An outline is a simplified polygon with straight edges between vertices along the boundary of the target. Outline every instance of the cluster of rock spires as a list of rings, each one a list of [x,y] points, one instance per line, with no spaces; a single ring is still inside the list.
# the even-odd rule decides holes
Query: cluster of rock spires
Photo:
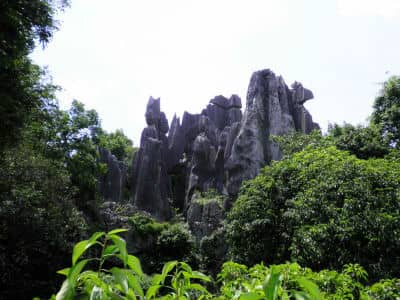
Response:
[[[307,133],[319,127],[312,119],[310,114],[303,105],[308,100],[313,98],[313,93],[297,82],[288,87],[281,76],[277,76],[270,70],[253,72],[248,89],[245,108],[243,116],[241,100],[237,95],[232,95],[229,99],[222,96],[214,97],[200,114],[192,114],[185,112],[181,120],[174,115],[170,128],[166,117],[160,108],[160,99],[149,98],[145,115],[147,124],[141,135],[140,146],[133,163],[131,185],[131,201],[137,209],[146,211],[159,220],[168,220],[172,215],[172,208],[176,208],[185,213],[193,214],[198,208],[190,207],[196,191],[202,192],[212,189],[226,195],[231,202],[236,198],[242,181],[255,177],[263,166],[274,160],[281,160],[281,153],[278,145],[269,138],[274,135],[282,135],[294,130]],[[115,201],[120,201],[122,196],[121,185],[126,179],[126,170],[106,151],[101,151],[101,160],[107,164],[109,172],[102,180],[101,191],[105,198]]]

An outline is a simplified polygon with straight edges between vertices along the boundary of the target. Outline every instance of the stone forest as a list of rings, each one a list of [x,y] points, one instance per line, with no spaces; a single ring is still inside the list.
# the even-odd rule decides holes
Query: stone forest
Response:
[[[160,98],[149,98],[145,115],[147,127],[143,129],[139,149],[133,162],[132,171],[132,188],[128,199],[136,208],[147,212],[159,220],[171,219],[173,207],[185,213],[192,211],[192,201],[196,196],[196,191],[205,192],[211,189],[228,196],[224,206],[230,207],[237,196],[242,182],[257,176],[261,168],[273,160],[281,160],[282,154],[278,144],[269,138],[274,135],[283,135],[295,131],[307,134],[320,127],[312,121],[312,117],[303,104],[313,98],[313,93],[298,82],[294,82],[289,89],[282,77],[268,69],[255,72],[250,79],[244,113],[242,114],[242,101],[236,94],[228,98],[220,95],[213,98],[202,112],[198,114],[183,113],[182,122],[175,115],[170,126],[166,117],[161,108]],[[108,172],[100,181],[100,190],[105,200],[117,202],[124,200],[123,188],[128,177],[126,168],[108,150],[100,149],[100,161],[106,163]],[[198,218],[195,213],[194,218]]]
[[[386,11],[395,17],[394,1],[379,1],[379,9],[360,10],[374,16],[357,17],[356,21],[334,8],[334,1],[274,1],[218,1],[102,1],[0,0],[0,299],[103,300],[232,300],[400,300],[400,76],[391,74],[398,65],[397,18],[388,20],[377,16]],[[204,110],[167,119],[166,109],[174,101],[189,109],[197,99],[227,91],[238,93],[242,78],[244,85],[250,77],[245,100],[236,95],[220,95],[204,100]],[[372,104],[363,124],[327,123],[324,113],[337,120],[333,107],[351,119],[366,102]],[[132,141],[128,136],[138,134],[141,129],[136,120],[146,121],[139,141]],[[273,72],[304,81],[288,85],[281,76]],[[357,11],[377,1],[357,1]],[[198,89],[192,98],[187,96],[193,82]],[[315,97],[315,104],[324,103],[318,109],[307,103]],[[57,20],[65,11],[65,24]],[[338,1],[344,7],[354,0]],[[53,46],[43,50],[54,36]],[[145,107],[145,112],[139,119],[137,112]],[[85,97],[82,103],[72,97]]]

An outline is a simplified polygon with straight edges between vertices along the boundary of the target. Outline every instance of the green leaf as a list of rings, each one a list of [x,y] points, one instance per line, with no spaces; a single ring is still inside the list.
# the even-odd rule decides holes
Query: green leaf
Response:
[[[112,235],[123,232],[127,232],[129,230],[127,229],[115,229],[110,231],[106,234],[108,235]]]
[[[122,261],[124,264],[124,266],[126,266],[128,258],[128,255],[126,247],[126,243],[124,239],[116,235],[109,235],[108,237],[111,239],[118,248],[120,253],[118,256]]]
[[[271,268],[271,272],[266,279],[263,285],[263,289],[265,293],[266,298],[269,300],[273,300],[277,299],[278,293],[278,289],[280,285],[281,279],[282,278],[280,273],[276,270],[276,267],[272,266]]]
[[[192,269],[187,263],[183,262],[179,262],[180,267],[184,270],[190,273],[192,272]]]
[[[296,291],[292,292],[292,293],[296,300],[311,300],[311,299],[308,294],[304,292],[299,292]]]
[[[89,239],[89,244],[93,244],[101,237],[105,235],[105,233],[103,232],[97,232],[93,233],[91,237]]]
[[[70,268],[68,276],[68,279],[70,284],[73,288],[75,287],[75,283],[78,277],[82,270],[85,266],[88,261],[89,260],[85,259],[78,262],[77,264]]]
[[[305,278],[298,278],[297,280],[300,286],[309,294],[311,299],[315,300],[319,300],[322,298],[318,286],[313,282]]]
[[[64,281],[59,291],[56,296],[56,300],[71,300],[74,294],[74,288],[71,287],[69,280],[64,280]]]
[[[193,283],[189,285],[189,289],[197,290],[198,291],[202,292],[206,294],[209,294],[208,290],[204,287],[201,285],[197,283]]]
[[[198,271],[193,271],[192,273],[188,273],[190,274],[190,278],[197,279],[199,279],[207,282],[211,282],[211,278],[208,276]]]
[[[146,298],[149,299],[151,299],[155,297],[157,295],[158,291],[162,286],[163,285],[153,285],[147,290],[146,294]]]
[[[102,300],[103,292],[103,291],[100,287],[96,286],[94,286],[91,292],[90,296],[90,300]]]
[[[68,276],[70,269],[71,268],[64,268],[64,269],[57,271],[57,273],[63,275]]]
[[[161,283],[162,283],[164,278],[162,274],[155,274],[154,276],[153,274],[152,283],[153,285],[157,285]]]
[[[115,282],[121,286],[121,291],[127,294],[128,290],[128,279],[125,273],[119,268],[118,268],[115,267],[110,270],[111,272],[114,276]]]
[[[110,245],[106,247],[103,253],[103,257],[111,255],[116,253],[118,249],[119,248],[115,245]]]
[[[262,299],[262,297],[256,293],[254,292],[251,292],[247,293],[241,294],[239,299],[242,300],[255,300]],[[268,300],[270,300],[270,298],[265,298]]]
[[[116,300],[125,300],[127,299],[123,299],[125,298],[113,292],[109,292],[108,294],[111,298],[109,299]]]
[[[165,263],[163,267],[162,274],[162,282],[163,284],[166,277],[171,271],[176,265],[177,267],[178,261],[170,261],[166,263]]]
[[[74,245],[72,257],[72,265],[75,265],[76,262],[82,254],[86,251],[88,244],[89,240],[83,240]]]
[[[129,287],[133,289],[135,293],[139,295],[139,296],[143,298],[144,297],[144,293],[143,290],[140,285],[139,279],[130,272],[125,270],[128,281],[128,283]]]
[[[73,249],[72,261],[72,265],[74,265],[81,255],[88,249],[95,244],[99,242],[96,241],[106,233],[102,232],[95,232],[90,238],[89,240],[85,240],[81,241],[76,244],[75,245]]]
[[[92,285],[97,286],[103,289],[104,291],[107,287],[107,283],[104,282],[99,275],[99,273],[91,270],[88,270],[80,273],[78,280],[84,282],[90,282]]]
[[[128,265],[130,269],[134,271],[134,272],[140,276],[143,276],[143,272],[141,266],[140,260],[135,256],[131,255],[128,255],[127,262]]]
[[[136,300],[137,298],[134,292],[132,291],[134,290],[129,289],[127,294],[128,300]],[[140,297],[143,298],[144,298],[144,296]]]

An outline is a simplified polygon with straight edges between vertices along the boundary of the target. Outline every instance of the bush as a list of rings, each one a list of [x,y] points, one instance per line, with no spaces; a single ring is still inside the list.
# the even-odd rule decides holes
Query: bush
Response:
[[[161,223],[149,216],[142,213],[138,213],[129,218],[134,243],[136,243],[136,253],[142,260],[144,268],[147,272],[151,273],[157,271],[166,262],[172,260],[178,260],[196,264],[195,247],[194,239],[187,227],[187,225],[181,222],[173,223]]]
[[[208,277],[201,273],[192,270],[190,266],[183,262],[173,261],[168,262],[163,266],[161,274],[154,274],[150,284],[148,275],[143,273],[139,259],[135,256],[128,254],[125,241],[118,234],[128,230],[122,229],[118,229],[107,232],[96,232],[87,240],[83,240],[75,245],[72,254],[72,266],[57,272],[66,277],[58,293],[52,299],[62,300],[83,299],[96,299],[100,300],[117,299],[156,299],[159,294],[163,295],[166,288],[168,292],[167,299],[190,299],[192,295],[200,296],[209,295],[208,291],[198,283],[191,283],[191,281],[211,281]],[[99,256],[94,258],[85,258],[84,256],[90,248],[97,248]],[[114,266],[106,268],[106,262],[111,260],[118,260],[122,267]],[[94,260],[96,264],[89,264]]]
[[[250,265],[258,262],[275,263],[287,260],[293,260],[317,270],[326,268],[340,270],[344,264],[358,263],[365,267],[373,280],[400,275],[400,203],[400,162],[397,158],[361,160],[333,147],[325,148],[308,148],[282,161],[273,163],[270,167],[266,167],[258,177],[245,183],[237,200],[227,218],[227,237],[232,257],[236,260]]]
[[[43,157],[39,154],[31,151],[28,147],[23,145],[4,154],[0,170],[0,267],[2,271],[0,275],[1,294],[0,298],[9,299],[25,299],[33,296],[35,291],[39,290],[45,295],[54,291],[59,282],[54,277],[54,268],[59,268],[67,262],[68,253],[74,242],[86,235],[87,226],[85,220],[72,203],[75,191],[70,182],[68,174],[58,164]]]
[[[226,259],[227,246],[225,240],[225,233],[224,228],[220,228],[216,230],[210,235],[203,237],[200,242],[200,246],[199,250],[200,254],[200,261],[202,270],[206,270],[214,276],[218,273],[223,263]]]
[[[182,300],[195,299],[214,299],[225,300],[238,299],[261,300],[298,299],[380,299],[397,300],[399,293],[399,281],[395,279],[382,281],[370,287],[364,287],[363,282],[367,277],[367,273],[360,265],[347,265],[342,273],[326,270],[319,272],[314,272],[310,269],[301,267],[295,263],[289,263],[267,267],[261,264],[249,268],[243,265],[233,262],[226,262],[217,277],[220,290],[216,295],[211,294],[204,285],[212,282],[211,278],[193,269],[185,262],[169,261],[162,266],[162,272],[151,277],[142,272],[140,260],[136,257],[127,253],[126,241],[119,236],[126,229],[118,229],[107,232],[96,232],[89,239],[81,241],[74,246],[72,256],[72,266],[57,272],[66,277],[57,296],[53,295],[52,300],[93,299],[101,300],[116,299],[124,300],[139,299],[178,299]],[[97,249],[98,256],[93,257],[86,255],[92,247]],[[119,265],[106,266],[106,262],[112,260],[119,260]]]

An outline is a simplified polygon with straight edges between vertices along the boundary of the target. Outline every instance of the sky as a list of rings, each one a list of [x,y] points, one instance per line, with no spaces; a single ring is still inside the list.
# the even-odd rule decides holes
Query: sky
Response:
[[[171,122],[174,113],[180,116],[186,111],[199,114],[213,96],[238,94],[244,103],[249,80],[254,71],[269,68],[278,75],[282,75],[288,85],[295,81],[299,81],[314,92],[314,99],[304,104],[325,132],[329,123],[341,123],[364,124],[372,111],[372,104],[383,83],[390,75],[400,75],[400,0],[113,0],[71,0],[71,6],[59,15],[60,29],[44,50],[38,47],[31,56],[36,63],[47,67],[55,83],[64,89],[58,94],[61,107],[67,109],[74,98],[83,102],[88,109],[94,109],[99,113],[103,128],[110,132],[120,128],[138,145],[141,132],[145,125],[144,115],[147,102],[150,96],[161,98],[161,107]]]

